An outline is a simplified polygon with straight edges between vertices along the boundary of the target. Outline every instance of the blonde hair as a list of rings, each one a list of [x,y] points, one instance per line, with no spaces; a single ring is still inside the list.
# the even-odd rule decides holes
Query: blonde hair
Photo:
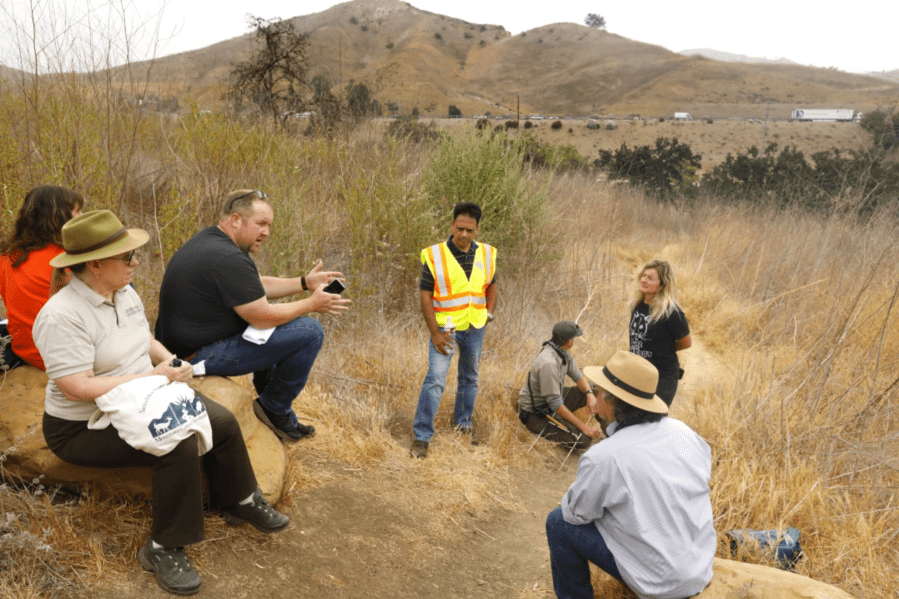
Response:
[[[639,288],[639,282],[646,270],[653,269],[658,274],[660,286],[650,305],[649,318],[649,323],[653,323],[670,316],[676,309],[680,308],[675,296],[676,288],[676,281],[673,269],[667,261],[655,259],[644,265],[638,272],[637,276],[638,286],[630,304],[631,313],[644,299],[644,294]]]

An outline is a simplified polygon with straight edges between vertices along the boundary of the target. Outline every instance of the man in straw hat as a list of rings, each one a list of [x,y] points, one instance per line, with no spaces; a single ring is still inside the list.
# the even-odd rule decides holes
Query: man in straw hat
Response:
[[[590,599],[594,597],[588,561],[624,583],[641,599],[675,599],[689,597],[701,592],[712,579],[716,541],[710,499],[711,454],[708,444],[684,423],[666,416],[669,408],[655,393],[659,373],[645,358],[619,350],[604,367],[585,367],[585,374],[603,390],[596,410],[609,437],[590,448],[581,458],[576,478],[557,508],[548,515],[546,527],[555,593],[561,599]]]
[[[44,361],[48,377],[42,430],[49,449],[64,462],[97,468],[148,467],[152,472],[152,534],[137,556],[143,568],[155,573],[158,584],[166,591],[181,595],[196,594],[202,583],[182,547],[204,540],[203,473],[208,483],[209,501],[229,523],[247,522],[265,533],[286,529],[290,518],[274,510],[260,493],[240,427],[230,410],[197,393],[206,410],[212,433],[212,447],[199,459],[197,434],[191,434],[160,456],[130,446],[113,426],[88,428],[88,423],[98,408],[96,400],[123,384],[145,376],[163,375],[171,382],[188,382],[192,376],[192,366],[173,361],[174,355],[151,335],[141,300],[130,284],[137,262],[136,250],[147,243],[149,235],[141,229],[126,229],[110,210],[91,211],[71,220],[62,227],[64,252],[49,262],[56,268],[68,267],[74,275],[70,283],[47,301],[36,318],[33,337]]]
[[[570,352],[576,338],[583,334],[583,330],[573,321],[560,321],[553,326],[551,339],[544,343],[529,372],[525,386],[521,389],[518,400],[520,421],[533,433],[559,443],[567,448],[586,449],[594,438],[600,435],[599,429],[586,424],[574,415],[575,411],[588,405],[592,414],[598,402],[588,380],[580,371],[574,358]],[[576,387],[563,388],[566,375],[576,382]]]
[[[173,255],[166,269],[159,294],[159,314],[155,329],[157,338],[182,358],[194,364],[202,363],[207,375],[233,376],[253,373],[253,383],[258,395],[253,407],[257,417],[281,439],[295,441],[314,433],[314,427],[299,422],[292,405],[305,386],[324,339],[324,331],[319,321],[308,316],[311,312],[338,315],[347,310],[350,300],[324,290],[327,284],[342,273],[323,271],[320,260],[308,275],[291,278],[261,276],[249,254],[257,252],[269,236],[274,217],[268,194],[257,190],[242,189],[229,193],[221,206],[218,224],[199,231]],[[307,298],[273,304],[270,300],[290,297],[305,291],[311,292]]]

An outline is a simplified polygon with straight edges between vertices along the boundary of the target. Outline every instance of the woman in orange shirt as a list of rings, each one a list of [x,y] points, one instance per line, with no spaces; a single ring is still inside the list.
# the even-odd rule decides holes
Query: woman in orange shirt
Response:
[[[62,227],[68,220],[80,214],[85,204],[83,197],[70,189],[58,186],[40,186],[32,189],[26,195],[11,234],[0,243],[0,293],[6,308],[9,338],[0,337],[0,370],[10,369],[25,363],[44,369],[44,364],[32,338],[32,327],[37,314],[52,294],[67,283],[69,274],[62,270],[55,270],[48,262],[63,252],[61,234]]]

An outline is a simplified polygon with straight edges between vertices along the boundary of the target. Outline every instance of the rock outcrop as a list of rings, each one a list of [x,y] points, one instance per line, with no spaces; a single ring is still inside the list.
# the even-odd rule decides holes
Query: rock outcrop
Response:
[[[42,484],[78,488],[88,487],[103,494],[133,496],[149,498],[151,494],[150,473],[149,468],[127,468],[105,469],[77,466],[60,461],[48,448],[44,440],[41,426],[47,377],[43,371],[29,366],[23,366],[0,375],[0,452],[7,453],[4,470],[27,481],[43,475]],[[229,409],[236,417],[241,427],[260,488],[270,501],[276,501],[282,493],[286,468],[286,456],[283,446],[276,436],[255,417],[252,407],[253,393],[228,378],[209,376],[194,379],[191,386]]]
[[[804,576],[770,567],[716,558],[714,562],[714,575],[711,583],[703,592],[695,596],[696,599],[854,599],[851,595],[831,585],[813,580]]]

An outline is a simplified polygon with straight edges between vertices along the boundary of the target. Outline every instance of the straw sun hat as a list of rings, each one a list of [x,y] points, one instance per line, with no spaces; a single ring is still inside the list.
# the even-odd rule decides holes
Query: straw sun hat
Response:
[[[667,414],[669,409],[662,399],[655,395],[658,382],[658,373],[656,368],[646,359],[626,351],[617,351],[604,367],[590,366],[584,368],[583,372],[586,377],[619,399],[631,405],[648,412]]]
[[[57,268],[70,266],[94,260],[100,260],[128,252],[142,246],[148,242],[149,234],[141,229],[126,229],[113,212],[106,210],[98,210],[84,213],[68,221],[62,228],[62,233],[64,252],[50,261],[50,265]]]

